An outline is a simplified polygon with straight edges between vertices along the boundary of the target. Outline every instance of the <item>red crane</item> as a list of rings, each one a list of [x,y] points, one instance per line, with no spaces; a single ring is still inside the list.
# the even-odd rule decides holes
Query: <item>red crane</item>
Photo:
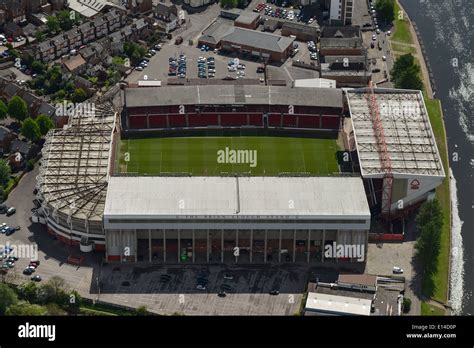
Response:
[[[371,121],[374,132],[376,145],[379,156],[381,167],[384,173],[382,195],[382,208],[381,210],[382,214],[385,218],[389,218],[390,214],[390,209],[392,198],[393,177],[391,160],[389,155],[387,143],[385,137],[383,125],[381,119],[372,81],[369,82],[368,92],[366,95],[368,103]]]

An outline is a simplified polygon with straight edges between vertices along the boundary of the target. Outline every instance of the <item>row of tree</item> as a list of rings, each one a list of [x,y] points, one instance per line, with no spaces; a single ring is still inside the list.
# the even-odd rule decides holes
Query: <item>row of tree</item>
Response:
[[[441,233],[443,225],[443,217],[441,207],[437,199],[425,202],[421,207],[416,218],[416,224],[420,234],[415,244],[416,254],[423,266],[424,274],[424,290],[429,296],[434,288],[434,284],[427,284],[431,277],[437,270],[437,262],[441,244]]]
[[[27,315],[54,315],[77,314],[82,303],[82,297],[74,290],[70,291],[66,289],[65,280],[58,276],[54,276],[47,282],[41,285],[30,281],[22,284],[15,290],[7,284],[3,283],[0,284],[0,315],[24,316]]]
[[[42,114],[37,116],[36,119],[32,119],[29,114],[26,102],[20,96],[15,96],[10,99],[8,106],[0,99],[0,119],[5,119],[9,115],[13,118],[22,123],[21,130],[21,134],[27,139],[33,142],[38,141],[42,136],[46,135],[48,131],[54,127],[53,121],[46,115]]]

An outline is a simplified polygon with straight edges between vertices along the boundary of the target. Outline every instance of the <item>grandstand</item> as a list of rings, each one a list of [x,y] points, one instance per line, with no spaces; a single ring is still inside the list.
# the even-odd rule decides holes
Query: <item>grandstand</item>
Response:
[[[343,111],[343,98],[341,90],[328,88],[295,88],[276,86],[230,85],[209,85],[205,86],[171,86],[152,88],[126,88],[125,93],[125,127],[127,131],[138,130],[173,130],[213,128],[240,128],[249,127],[271,129],[313,130],[325,132],[337,132],[339,128]]]

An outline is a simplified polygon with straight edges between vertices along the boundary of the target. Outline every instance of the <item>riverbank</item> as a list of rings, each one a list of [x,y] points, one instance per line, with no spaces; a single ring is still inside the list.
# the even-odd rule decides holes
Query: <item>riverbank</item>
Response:
[[[436,191],[436,196],[440,203],[443,213],[443,227],[441,233],[441,242],[440,251],[438,257],[438,263],[437,272],[433,274],[432,279],[423,279],[422,284],[422,289],[423,295],[445,304],[449,301],[450,258],[451,240],[451,210],[449,180],[449,165],[447,147],[446,134],[443,115],[440,101],[432,98],[435,90],[430,79],[430,74],[422,46],[415,30],[415,24],[411,22],[406,12],[397,0],[395,8],[395,17],[393,34],[390,40],[392,52],[394,59],[401,55],[408,53],[412,53],[420,67],[424,88],[425,103],[443,164],[446,176],[443,184],[438,187]],[[422,315],[434,312],[438,314],[445,313],[438,308],[430,310],[427,310],[433,306],[427,303],[422,303]]]

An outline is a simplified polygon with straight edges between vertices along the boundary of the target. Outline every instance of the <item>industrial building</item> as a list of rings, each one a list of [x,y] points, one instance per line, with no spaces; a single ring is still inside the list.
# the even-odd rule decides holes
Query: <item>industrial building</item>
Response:
[[[219,48],[225,51],[249,56],[258,57],[266,61],[284,62],[288,59],[293,48],[294,37],[286,37],[239,27],[239,25],[247,27],[252,25],[252,23],[258,19],[252,17],[246,16],[240,24],[233,25],[224,20],[218,20],[211,25],[204,31],[202,36],[198,40],[198,45],[207,45],[213,48]]]

